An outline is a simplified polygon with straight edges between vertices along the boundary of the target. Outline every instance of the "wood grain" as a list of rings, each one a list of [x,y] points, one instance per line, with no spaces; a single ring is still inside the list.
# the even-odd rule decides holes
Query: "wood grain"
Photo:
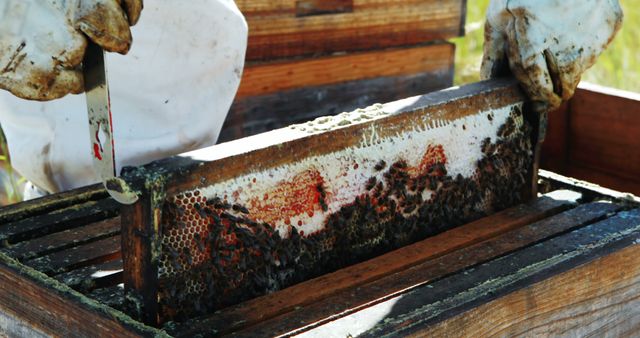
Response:
[[[360,146],[363,135],[368,135],[371,126],[375,126],[378,138],[394,137],[423,123],[425,118],[435,121],[447,122],[484,111],[521,103],[525,99],[522,93],[512,80],[492,80],[464,86],[450,90],[430,93],[404,101],[392,102],[387,105],[398,111],[387,116],[311,135],[307,132],[285,128],[221,144],[190,153],[184,157],[156,163],[161,167],[162,175],[179,171],[180,175],[175,175],[167,185],[167,195],[171,196],[182,192],[256,171],[260,171],[298,161],[304,158],[326,154],[352,147],[356,148]],[[283,152],[283,147],[289,151]]]
[[[435,71],[404,76],[395,76],[353,81],[344,83],[288,90],[279,93],[241,98],[237,99],[232,106],[219,137],[219,142],[224,142],[261,133],[295,124],[309,121],[321,116],[335,115],[345,111],[350,111],[381,102],[388,102],[446,88],[453,84],[453,62],[449,68]]]
[[[85,226],[66,230],[49,235],[18,243],[2,250],[2,251],[19,260],[31,259],[58,251],[64,250],[69,248],[116,235],[120,232],[120,217],[116,217],[105,220],[89,224]]]
[[[540,163],[541,167],[555,172],[562,173],[566,172],[568,164],[569,147],[571,143],[569,138],[571,133],[569,124],[570,114],[570,103],[565,101],[559,109],[548,114],[548,120],[547,133],[542,148]]]
[[[83,203],[89,201],[103,199],[109,196],[101,184],[97,184],[60,193],[48,195],[41,198],[14,204],[0,208],[0,224],[17,221],[21,219],[32,217],[36,215],[43,214],[55,210]]]
[[[102,263],[118,259],[121,255],[121,237],[118,235],[88,243],[57,252],[52,253],[41,257],[26,261],[25,264],[32,267],[41,272],[50,275],[62,273],[78,268],[89,265]]]
[[[89,201],[59,209],[46,214],[36,215],[32,217],[26,218],[0,226],[0,238],[5,244],[11,244],[65,230],[116,216],[118,214],[120,205],[115,200],[109,199],[94,201]]]
[[[253,65],[246,66],[236,98],[268,94],[276,92],[304,87],[311,87],[380,77],[409,75],[420,73],[450,70],[452,65],[455,48],[453,44],[444,43],[411,48],[394,49],[308,59]]]
[[[567,111],[559,111],[550,115],[549,134],[545,143],[542,161],[543,168],[616,189],[640,195],[640,137],[640,95],[598,87],[582,85],[569,103]]]
[[[148,177],[143,179],[146,190],[135,204],[124,206],[121,213],[122,225],[121,234],[122,240],[123,280],[125,291],[125,307],[133,317],[148,325],[156,326],[159,322],[158,313],[158,257],[160,248],[159,227],[161,212],[159,203],[163,202],[163,183],[153,181],[153,177]]]
[[[309,305],[296,308],[295,310],[236,333],[235,336],[266,336],[298,332],[326,324],[338,318],[348,316],[378,303],[408,292],[420,286],[466,268],[482,263],[567,231],[605,218],[608,213],[619,209],[619,207],[606,203],[595,203],[580,206],[576,208],[489,239],[460,249],[371,282],[367,284],[341,292]],[[284,297],[289,298],[286,289],[279,293]],[[375,259],[367,263],[376,265]],[[317,290],[314,286],[307,290]]]
[[[475,264],[480,260],[497,255],[518,246],[570,228],[589,220],[594,220],[617,208],[606,204],[585,206],[559,214],[548,219],[540,220],[558,212],[569,206],[568,202],[543,197],[535,203],[524,205],[507,210],[373,259],[291,287],[279,292],[252,300],[224,310],[203,320],[189,323],[184,336],[198,332],[193,330],[206,328],[226,332],[248,327],[259,321],[267,321],[277,315],[290,312],[271,321],[274,326],[266,325],[263,332],[283,323],[276,329],[285,332],[284,327],[302,321],[309,323],[363,304],[374,298],[367,297],[383,296],[385,292],[392,293],[421,282],[417,276],[405,271],[420,271],[419,276],[433,278],[441,273]]]
[[[98,303],[52,279],[32,269],[18,263],[4,254],[0,254],[0,310],[6,315],[15,320],[44,333],[61,337],[133,337],[146,336],[167,337],[164,332],[143,325],[134,321],[122,313]]]
[[[511,337],[532,336],[635,337],[640,329],[640,246],[634,245],[625,249],[507,295],[435,325],[415,335],[420,336],[442,337],[453,335],[457,337]]]
[[[302,16],[321,15],[343,13],[353,12],[353,0],[296,0],[296,16],[300,17]]]
[[[237,1],[238,6],[245,16],[249,26],[249,41],[247,55],[247,60],[268,60],[276,58],[348,51],[367,50],[422,43],[426,41],[443,40],[463,34],[463,16],[465,1],[461,0],[407,0],[403,1],[355,0],[351,11],[333,14],[320,10],[324,15],[298,16],[299,2],[295,0],[285,1]]]
[[[618,176],[623,179],[640,182],[640,136],[640,102],[630,98],[612,96],[607,94],[586,90],[581,90],[575,95],[571,102],[570,132],[571,148],[569,159],[570,163],[598,169],[607,173]]]

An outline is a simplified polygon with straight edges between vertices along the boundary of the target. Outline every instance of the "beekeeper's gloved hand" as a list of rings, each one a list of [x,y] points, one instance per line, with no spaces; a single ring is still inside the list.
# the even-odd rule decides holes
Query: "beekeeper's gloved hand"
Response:
[[[83,91],[83,78],[79,67],[83,58],[88,38],[108,51],[127,54],[132,41],[130,27],[138,21],[143,5],[141,0],[0,0],[0,89],[8,90],[18,97],[34,100],[49,100],[59,98],[69,93],[79,93]]]
[[[562,100],[568,100],[573,94],[583,72],[595,63],[596,59],[606,48],[620,28],[622,21],[622,11],[617,0],[492,0],[489,6],[485,28],[485,40],[481,76],[484,80],[506,74],[509,68],[531,98],[542,109],[553,109],[558,107]]]

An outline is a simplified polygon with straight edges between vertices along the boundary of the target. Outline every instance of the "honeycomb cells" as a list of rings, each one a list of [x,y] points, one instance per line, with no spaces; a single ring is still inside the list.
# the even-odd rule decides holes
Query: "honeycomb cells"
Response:
[[[287,236],[281,237],[272,225],[252,219],[251,210],[240,204],[230,204],[223,198],[212,196],[205,197],[200,190],[184,192],[167,200],[163,209],[162,246],[159,268],[161,308],[165,319],[178,320],[205,313],[257,296],[265,294],[363,260],[463,224],[515,204],[522,199],[531,162],[532,146],[530,142],[531,129],[523,119],[520,109],[514,109],[495,141],[487,139],[480,142],[483,156],[476,164],[476,173],[470,178],[449,175],[443,157],[435,156],[433,161],[420,164],[420,168],[411,168],[402,160],[394,162],[377,161],[371,175],[378,175],[378,179],[368,179],[363,182],[364,193],[328,216],[322,231],[310,234],[298,234],[295,225],[289,227]],[[441,149],[433,148],[434,155],[440,153]]]

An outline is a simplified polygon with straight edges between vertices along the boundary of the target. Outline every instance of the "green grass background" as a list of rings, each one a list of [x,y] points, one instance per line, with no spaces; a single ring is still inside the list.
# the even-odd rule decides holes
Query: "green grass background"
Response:
[[[640,92],[640,50],[638,46],[640,42],[640,0],[621,0],[625,15],[625,19],[622,29],[610,47],[599,59],[596,65],[584,74],[583,80],[602,85],[636,92]],[[466,36],[452,40],[457,44],[456,55],[456,67],[455,82],[458,85],[478,81],[482,53],[484,18],[489,0],[469,0],[467,5]],[[21,200],[21,184],[24,180],[12,172],[6,155],[8,154],[2,133],[0,131],[0,205],[5,205]]]
[[[584,74],[581,80],[602,85],[636,92],[640,92],[640,27],[640,0],[620,0],[625,16],[622,28],[609,48],[601,55],[596,64]],[[456,68],[455,81],[456,85],[478,81],[482,51],[485,15],[489,0],[469,0],[467,7],[466,36],[452,40],[457,44],[456,55]]]

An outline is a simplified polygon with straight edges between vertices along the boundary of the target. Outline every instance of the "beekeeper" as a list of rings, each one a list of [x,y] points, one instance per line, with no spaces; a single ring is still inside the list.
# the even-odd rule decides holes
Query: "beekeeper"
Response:
[[[13,167],[35,185],[48,192],[57,192],[101,181],[94,172],[90,149],[87,110],[84,95],[70,95],[83,92],[83,77],[79,68],[88,38],[109,51],[107,62],[118,170],[126,165],[140,165],[153,160],[214,144],[217,138],[238,86],[243,69],[248,30],[246,22],[233,0],[152,0],[144,3],[140,0],[0,0],[0,88],[7,90],[0,92],[0,123],[6,135]]]
[[[51,193],[98,182],[90,157],[86,107],[84,95],[73,95],[83,91],[82,76],[78,69],[88,38],[107,50],[128,55],[110,54],[107,58],[112,105],[117,167],[143,164],[152,160],[210,145],[215,142],[238,86],[242,71],[247,39],[247,25],[233,0],[156,0],[147,2],[141,16],[142,0],[0,0],[0,87],[7,92],[0,91],[0,123],[7,137],[12,163],[17,171],[39,187]],[[500,75],[502,69],[511,69],[533,100],[553,108],[571,96],[582,74],[605,48],[620,26],[622,14],[618,2],[613,0],[493,0],[489,7],[482,75],[488,77]],[[42,102],[27,100],[54,100]]]

